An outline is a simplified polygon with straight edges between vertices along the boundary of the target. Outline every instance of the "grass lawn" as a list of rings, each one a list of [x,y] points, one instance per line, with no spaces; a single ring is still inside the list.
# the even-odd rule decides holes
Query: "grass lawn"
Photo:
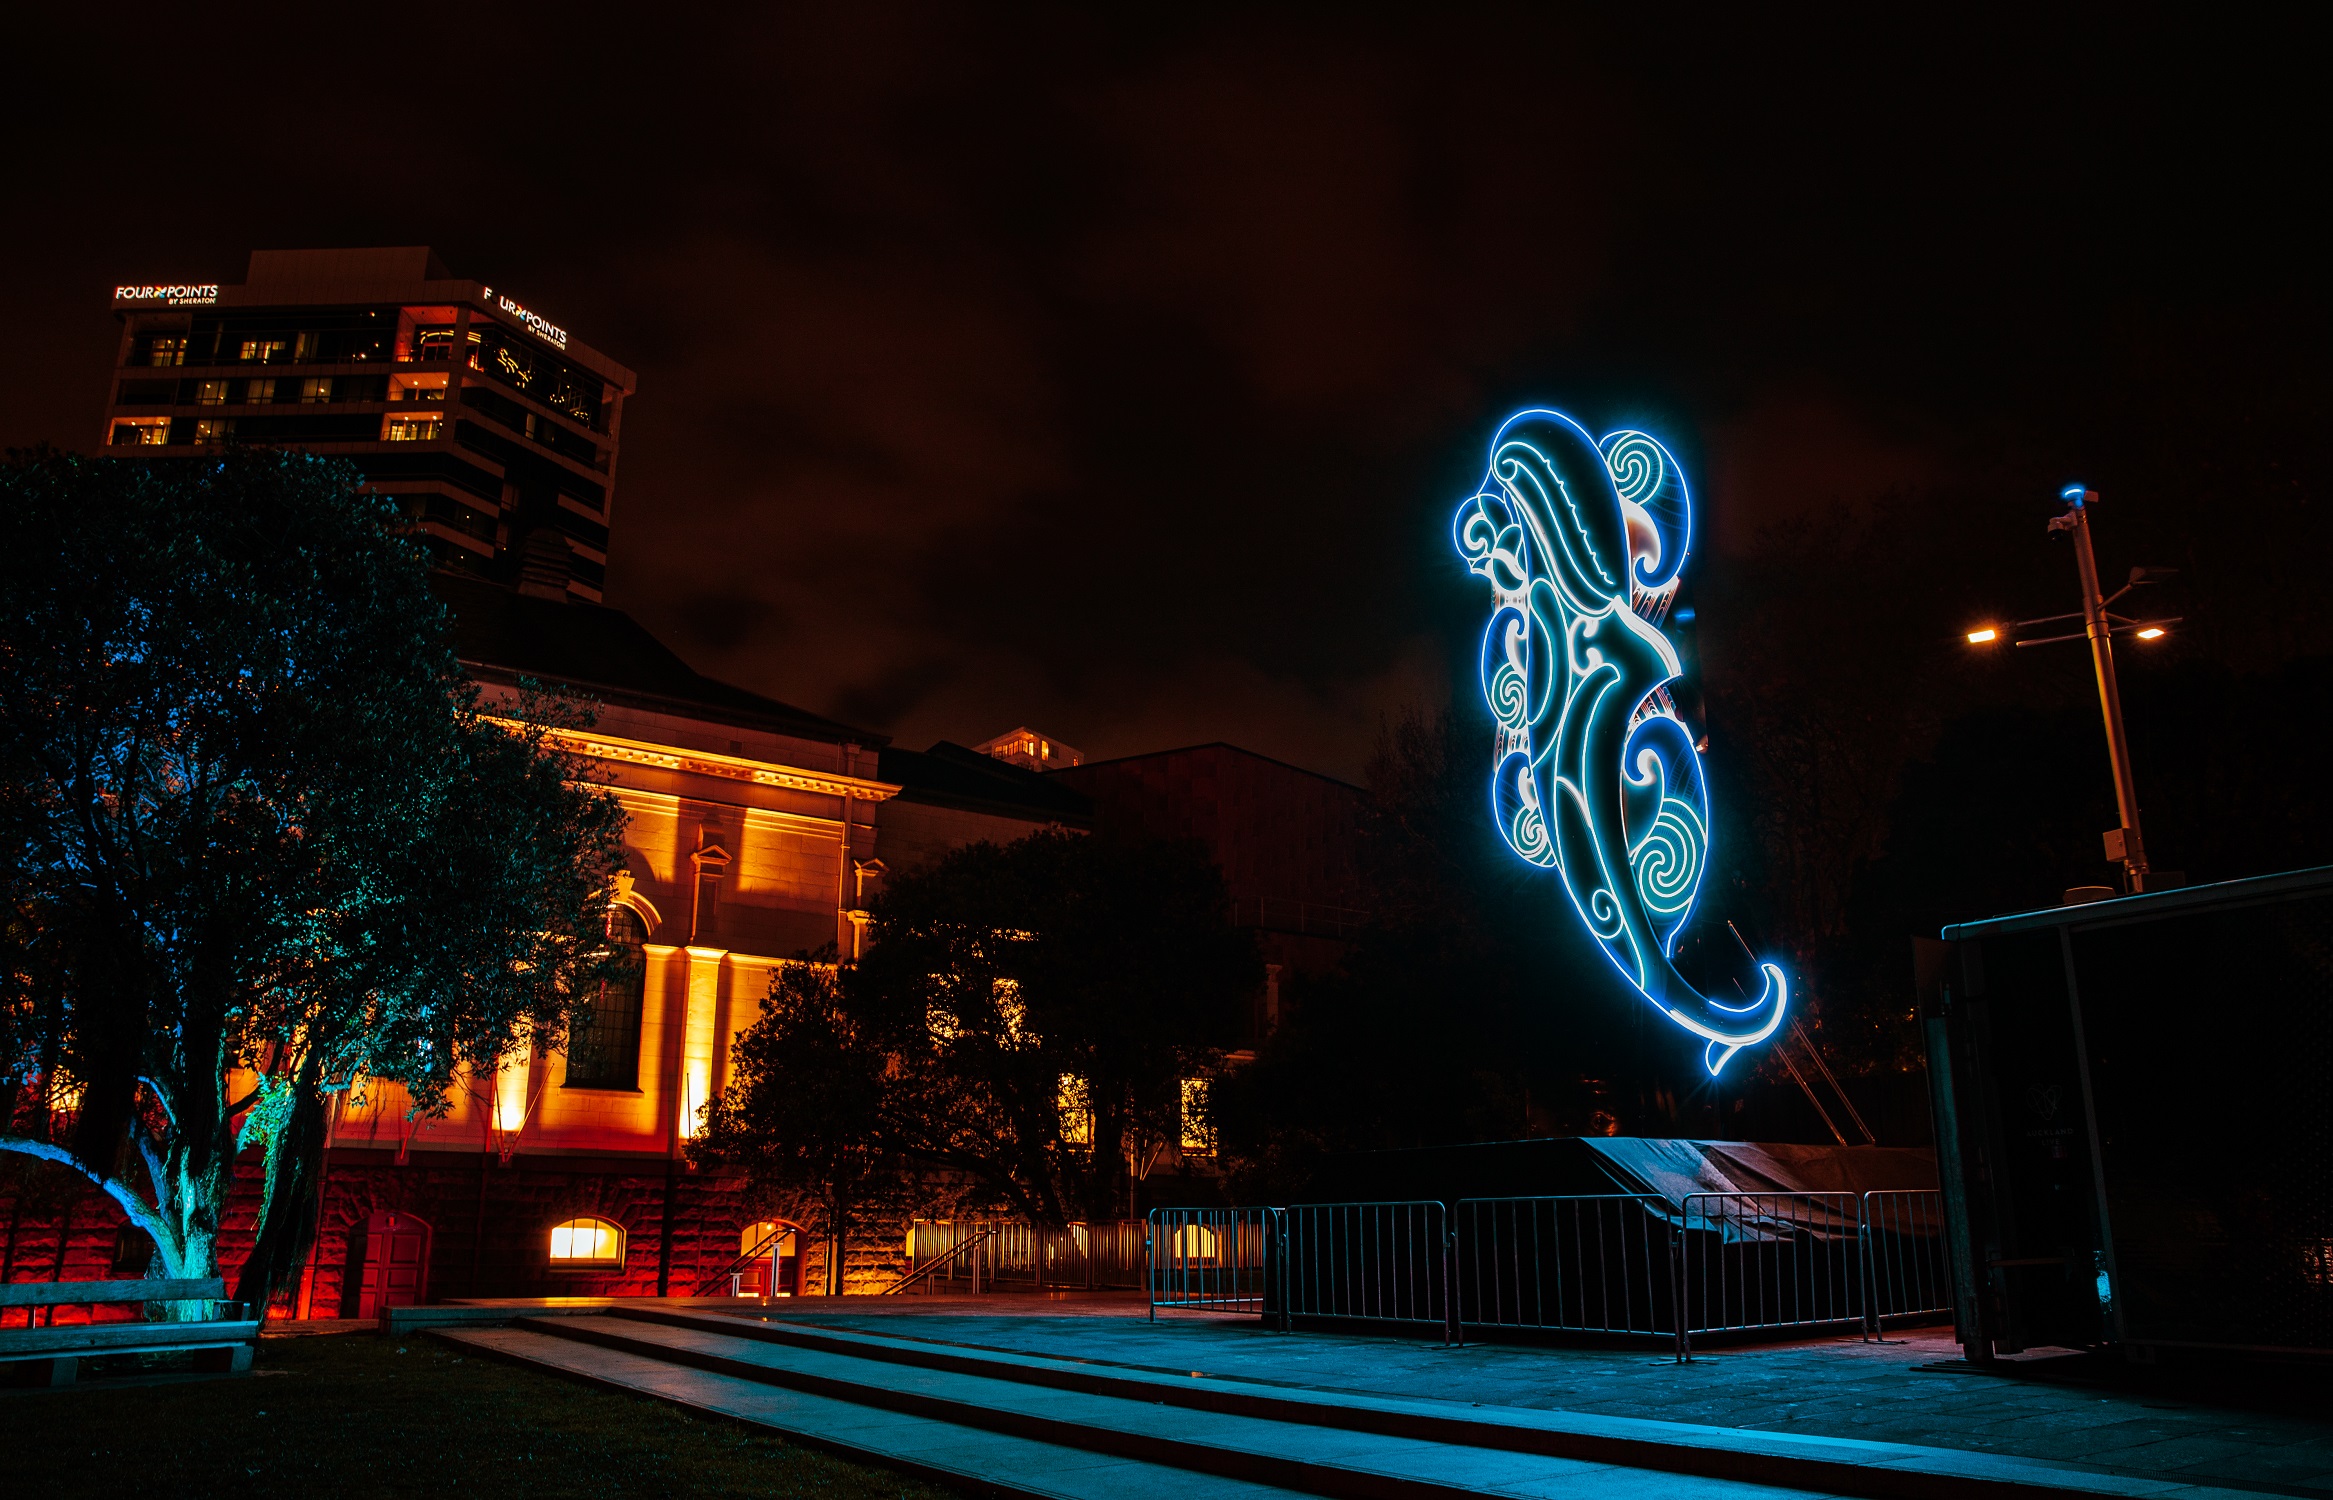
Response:
[[[815,1496],[823,1500],[942,1500],[950,1493],[917,1480],[828,1456],[761,1429],[697,1419],[656,1402],[605,1392],[420,1337],[393,1340],[360,1334],[264,1340],[254,1376],[127,1386],[92,1379],[71,1390],[0,1390],[0,1495],[25,1497],[234,1496],[446,1497]]]

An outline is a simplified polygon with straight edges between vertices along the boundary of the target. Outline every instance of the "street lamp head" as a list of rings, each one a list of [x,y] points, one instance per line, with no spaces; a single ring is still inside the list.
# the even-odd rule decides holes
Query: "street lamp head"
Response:
[[[2071,505],[2079,507],[2098,500],[2097,492],[2088,490],[2080,484],[2074,484],[2065,487],[2061,490],[2059,498]]]
[[[1988,626],[1967,632],[1966,639],[1971,645],[1981,645],[1996,642],[1999,634],[1996,628]]]
[[[2157,626],[2150,626],[2137,630],[2136,635],[2139,640],[2153,640],[2161,638],[2167,633],[2164,628]]]

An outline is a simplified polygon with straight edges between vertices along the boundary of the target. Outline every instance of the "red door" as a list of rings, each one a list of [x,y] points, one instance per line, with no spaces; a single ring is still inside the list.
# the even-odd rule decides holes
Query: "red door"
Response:
[[[425,1221],[402,1211],[379,1211],[370,1216],[365,1225],[355,1316],[368,1319],[378,1317],[383,1308],[418,1304],[425,1301],[431,1232]]]

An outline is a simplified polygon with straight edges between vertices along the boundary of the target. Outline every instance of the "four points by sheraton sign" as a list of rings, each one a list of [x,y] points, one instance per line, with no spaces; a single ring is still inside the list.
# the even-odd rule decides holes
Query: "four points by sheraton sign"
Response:
[[[482,294],[494,298],[495,304],[499,309],[517,318],[532,332],[563,350],[569,341],[566,330],[522,306],[506,295],[496,294],[491,287],[483,287]]]
[[[220,286],[216,284],[141,285],[116,285],[113,295],[116,304],[147,304],[174,307],[213,305],[219,302]],[[495,306],[519,320],[530,332],[562,350],[570,339],[567,331],[506,296],[495,293],[491,287],[484,287],[481,294],[493,299]]]
[[[114,300],[118,303],[153,303],[173,307],[217,304],[221,287],[216,284],[199,285],[128,285],[114,287]]]

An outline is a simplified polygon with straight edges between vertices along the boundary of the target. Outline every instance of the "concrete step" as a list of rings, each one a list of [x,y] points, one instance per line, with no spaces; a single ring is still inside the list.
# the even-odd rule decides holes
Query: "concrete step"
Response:
[[[2232,1500],[2255,1493],[2112,1472],[2084,1466],[1962,1450],[1571,1412],[1384,1397],[1041,1355],[943,1341],[739,1316],[637,1306],[611,1310],[610,1320],[704,1333],[718,1338],[1222,1416],[1407,1439],[1446,1446],[1575,1461],[1586,1465],[1823,1492],[1872,1500],[2037,1500],[2044,1496],[2083,1500],[2104,1496],[2143,1500]],[[1313,1481],[1292,1477],[1272,1480],[1302,1488]]]
[[[1035,1496],[1050,1500],[1121,1500],[1152,1494],[1207,1500],[1300,1500],[1293,1491],[1188,1472],[826,1397],[679,1365],[666,1360],[547,1335],[537,1329],[506,1327],[432,1329],[436,1337],[476,1351],[632,1395],[644,1395],[692,1412],[774,1428],[807,1446],[922,1477],[968,1494],[983,1496]]]
[[[740,1319],[559,1317],[512,1327],[571,1344],[592,1346],[613,1358],[657,1363],[724,1379],[779,1387],[805,1395],[1178,1472],[1177,1486],[1200,1476],[1344,1500],[1453,1500],[1469,1496],[1663,1497],[1667,1500],[1775,1500],[1776,1489],[1764,1485],[1393,1434],[1360,1426],[1334,1426],[1192,1407],[1157,1399],[1150,1383],[1131,1382],[1123,1394],[1100,1394],[1070,1386],[814,1347],[802,1342],[749,1336],[753,1327]]]

